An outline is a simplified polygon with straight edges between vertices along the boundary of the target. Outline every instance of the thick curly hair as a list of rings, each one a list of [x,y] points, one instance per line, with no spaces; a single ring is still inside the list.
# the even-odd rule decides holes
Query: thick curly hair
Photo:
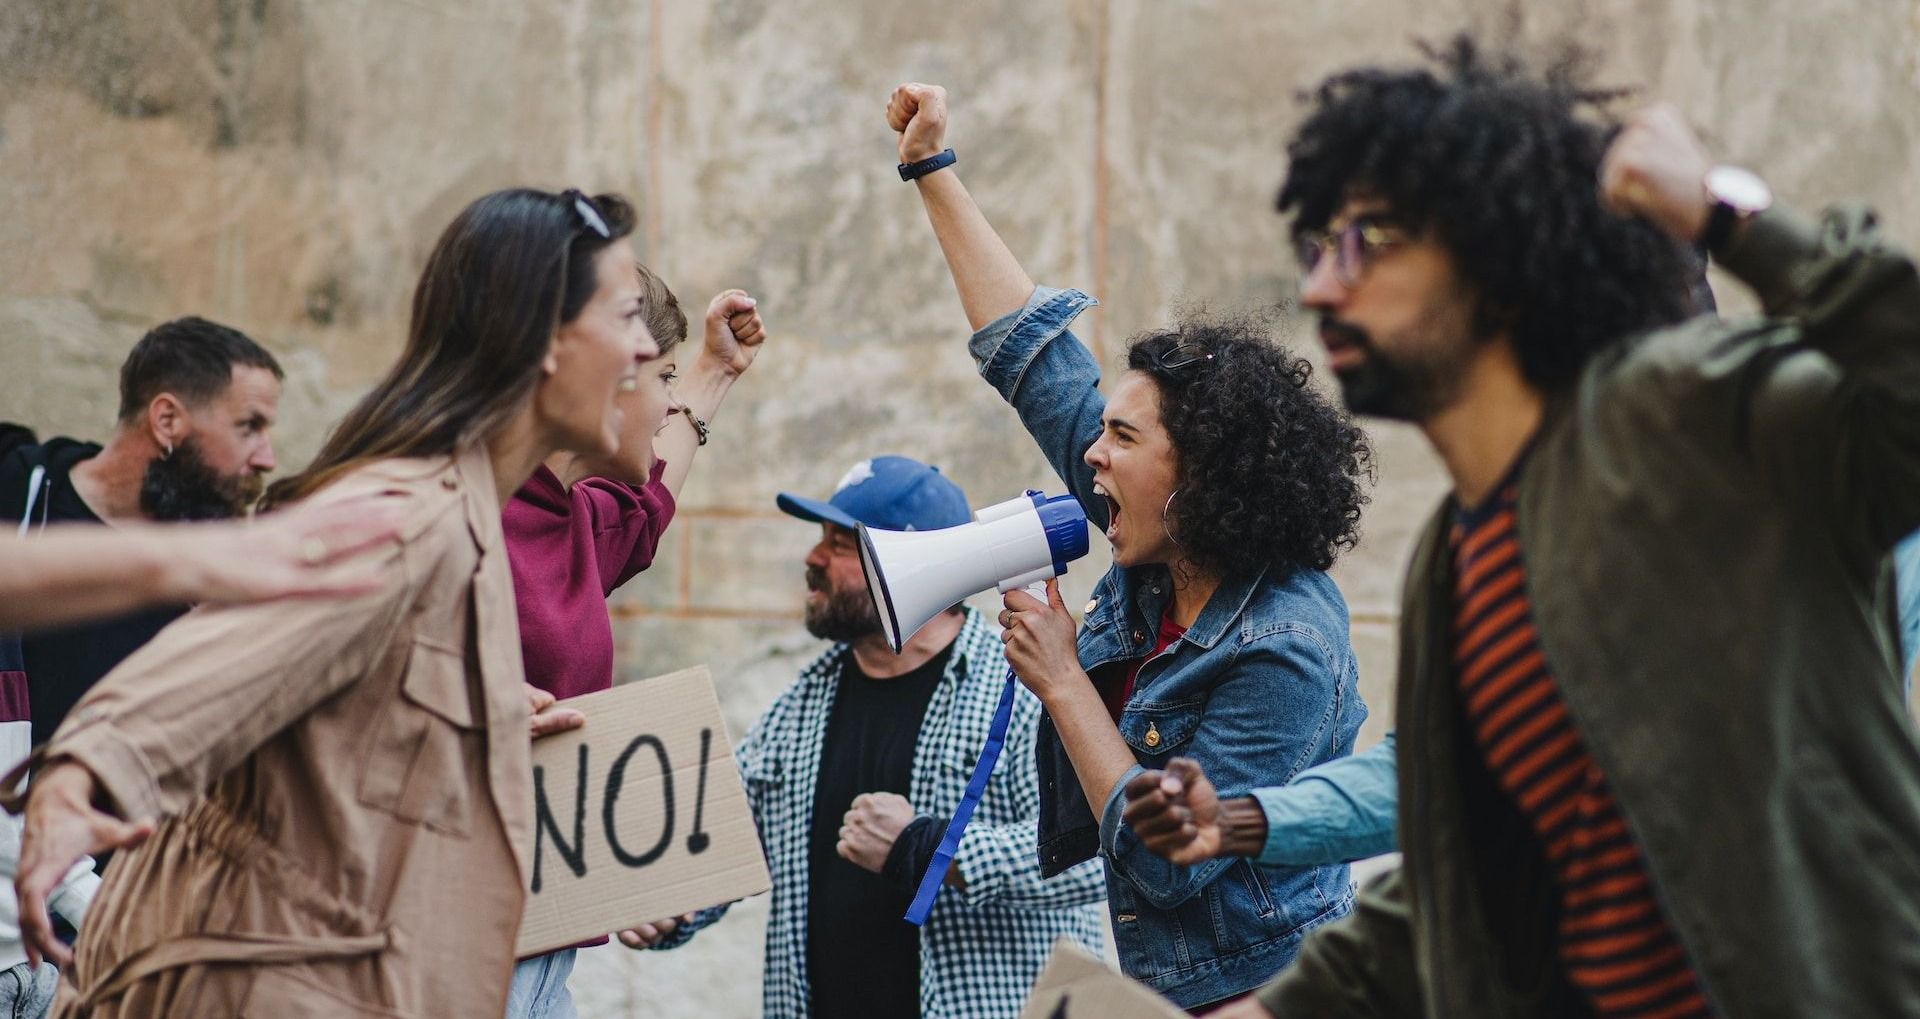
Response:
[[[1441,242],[1476,298],[1475,336],[1508,332],[1527,380],[1546,391],[1565,388],[1592,354],[1625,337],[1685,318],[1697,309],[1691,286],[1700,271],[1694,254],[1643,220],[1619,217],[1600,205],[1597,180],[1601,158],[1619,126],[1605,108],[1624,93],[1584,86],[1586,56],[1568,49],[1535,74],[1515,55],[1489,52],[1464,33],[1443,46],[1421,45],[1434,69],[1358,68],[1335,74],[1304,97],[1311,111],[1288,150],[1290,166],[1276,203],[1281,213],[1294,212],[1294,239],[1322,230],[1346,201],[1360,197],[1383,200],[1395,222]]]
[[[1140,335],[1129,346],[1126,366],[1147,376],[1157,385],[1161,419],[1176,454],[1176,491],[1170,515],[1173,536],[1193,566],[1222,577],[1261,567],[1284,576],[1300,569],[1324,570],[1359,539],[1358,523],[1373,474],[1372,450],[1365,434],[1338,407],[1308,385],[1311,365],[1274,344],[1260,319],[1193,316],[1171,328]]]

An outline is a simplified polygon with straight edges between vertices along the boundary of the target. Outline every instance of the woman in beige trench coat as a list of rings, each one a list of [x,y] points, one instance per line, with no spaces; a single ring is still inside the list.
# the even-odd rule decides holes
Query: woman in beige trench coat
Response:
[[[322,504],[375,496],[402,519],[400,539],[384,549],[379,589],[347,600],[198,609],[170,627],[98,683],[33,760],[17,889],[28,952],[66,965],[53,1014],[64,1017],[314,1018],[500,1016],[523,902],[530,818],[529,697],[522,677],[510,574],[501,541],[500,504],[556,449],[614,451],[620,419],[615,398],[657,350],[642,323],[626,201],[516,189],[485,196],[461,213],[438,241],[415,293],[410,335],[398,365],[346,416],[308,470],[277,485],[268,501]],[[48,888],[81,854],[122,847],[70,957],[51,933],[44,907]],[[535,714],[532,728],[579,723]]]

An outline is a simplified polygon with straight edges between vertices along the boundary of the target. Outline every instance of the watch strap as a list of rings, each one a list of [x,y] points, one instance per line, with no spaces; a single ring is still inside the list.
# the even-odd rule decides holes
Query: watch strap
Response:
[[[954,164],[958,160],[953,148],[948,148],[935,155],[915,162],[898,164],[898,170],[902,181],[912,181]]]
[[[1729,203],[1723,200],[1716,200],[1710,209],[1706,223],[1699,239],[1701,247],[1710,255],[1717,253],[1730,238],[1741,217],[1740,212]]]

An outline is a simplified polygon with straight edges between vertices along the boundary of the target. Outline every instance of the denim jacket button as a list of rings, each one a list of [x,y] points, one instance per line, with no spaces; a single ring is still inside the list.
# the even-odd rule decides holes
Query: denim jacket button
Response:
[[[1144,638],[1143,632],[1139,629],[1136,628],[1131,634],[1132,642],[1136,644],[1143,642]]]

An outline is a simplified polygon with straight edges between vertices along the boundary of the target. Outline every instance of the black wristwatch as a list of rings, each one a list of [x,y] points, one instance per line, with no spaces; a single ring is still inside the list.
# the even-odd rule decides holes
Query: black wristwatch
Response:
[[[1742,221],[1772,206],[1772,193],[1767,184],[1755,174],[1742,168],[1722,165],[1714,167],[1704,176],[1703,185],[1712,202],[1707,221],[1699,239],[1702,248],[1710,255],[1717,255]]]
[[[933,156],[911,163],[898,163],[898,170],[902,181],[912,181],[954,164],[958,160],[953,148],[948,148]]]

